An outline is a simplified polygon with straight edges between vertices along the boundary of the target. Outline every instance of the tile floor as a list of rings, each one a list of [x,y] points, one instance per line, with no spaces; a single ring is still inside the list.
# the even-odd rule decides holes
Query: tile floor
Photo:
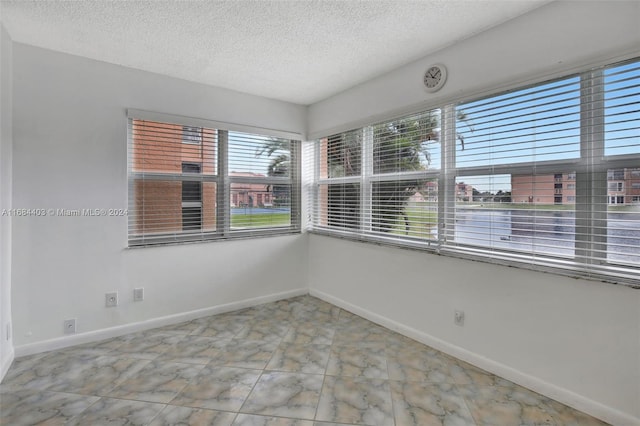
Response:
[[[600,425],[604,423],[550,399],[509,382],[310,296],[303,296],[102,341],[16,359],[0,386],[0,424],[13,426],[38,424],[107,425],[325,426],[334,425],[492,425]]]

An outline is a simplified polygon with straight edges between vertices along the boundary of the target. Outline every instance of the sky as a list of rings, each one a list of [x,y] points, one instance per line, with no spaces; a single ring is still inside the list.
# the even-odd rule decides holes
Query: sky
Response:
[[[552,82],[464,104],[458,106],[468,117],[464,122],[458,120],[456,127],[465,139],[464,149],[458,142],[456,152],[456,167],[473,167],[580,158],[580,77],[571,77]],[[605,142],[605,155],[640,153],[640,63],[636,62],[608,69],[604,72]],[[457,180],[471,184],[480,191],[510,191],[510,175],[466,177]],[[558,170],[558,173],[566,173],[572,170]]]
[[[488,167],[498,165],[580,158],[580,76],[574,76],[543,84],[459,105],[457,109],[465,112],[466,120],[457,120],[456,126],[458,135],[464,139],[464,150],[460,140],[456,140],[456,167]],[[605,141],[605,155],[640,153],[640,61],[611,68],[604,71]],[[266,175],[270,161],[286,151],[277,151],[269,157],[265,154],[257,157],[258,150],[271,138],[237,132],[229,132],[229,171],[248,171]],[[489,176],[466,176],[458,178],[457,182],[465,182],[482,192],[510,191],[510,175],[493,175]],[[426,141],[422,146],[431,156],[430,169],[439,168],[441,151],[438,141]],[[558,170],[558,173],[567,173],[573,170]],[[427,165],[425,156],[422,163]],[[233,144],[234,140],[243,144]]]

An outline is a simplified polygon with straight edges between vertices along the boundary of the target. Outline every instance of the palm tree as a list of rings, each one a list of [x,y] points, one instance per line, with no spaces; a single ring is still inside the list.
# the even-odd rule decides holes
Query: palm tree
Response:
[[[437,113],[430,112],[418,116],[400,119],[374,126],[373,157],[373,174],[395,173],[425,170],[430,166],[432,160],[429,145],[439,140],[439,118]],[[406,233],[409,233],[410,222],[405,210],[407,201],[412,195],[419,191],[425,181],[421,179],[410,179],[406,180],[382,181],[374,183],[372,190],[372,225],[374,230],[381,232],[389,232],[397,226],[398,216],[403,216]],[[361,160],[363,141],[363,131],[350,131],[328,137],[325,142],[327,149],[327,177],[358,176],[361,172]],[[354,228],[359,227],[360,189],[358,184],[347,183],[330,185],[328,194],[329,222],[341,227]],[[268,176],[287,176],[290,168],[290,141],[274,138],[265,142],[256,152],[256,157],[264,155],[272,158],[268,168]],[[473,129],[468,123],[468,118],[464,111],[458,110],[456,114],[457,121],[464,122],[472,133]],[[464,135],[458,132],[456,136],[464,151]],[[422,155],[426,161],[420,161]]]
[[[428,168],[431,162],[431,157],[428,147],[428,141],[437,140],[438,117],[434,114],[429,113],[415,117],[405,118],[374,126],[373,159],[373,174],[397,173],[424,170]],[[407,201],[425,182],[421,179],[406,179],[404,180],[382,181],[374,183],[372,189],[372,230],[380,232],[389,232],[396,228],[400,217],[404,218],[405,234],[410,232],[410,221],[406,212]],[[422,155],[425,159],[425,164],[421,160]]]
[[[374,127],[374,174],[406,172],[424,170],[430,166],[432,158],[429,149],[430,141],[436,141],[440,140],[439,129],[439,118],[437,113],[431,112],[414,117],[401,119],[379,125]],[[375,182],[372,189],[372,226],[374,230],[382,232],[389,232],[397,227],[399,215],[403,217],[405,226],[405,233],[410,234],[410,221],[406,212],[407,200],[425,185],[425,179],[411,179],[406,180],[385,181]],[[458,122],[464,122],[472,133],[473,129],[465,112],[458,109],[456,116]],[[464,134],[456,132],[456,138],[461,142],[461,149],[464,150]],[[426,164],[421,162],[420,155],[424,155]]]
[[[288,176],[291,164],[291,157],[290,153],[291,147],[291,141],[284,139],[272,138],[256,149],[256,158],[263,156],[272,157],[267,169],[268,176]],[[274,201],[274,205],[288,205],[290,197],[288,185],[267,185],[267,191],[272,190]]]
[[[268,176],[282,176],[287,174],[289,169],[290,155],[290,141],[285,139],[271,138],[259,147],[256,150],[255,154],[256,158],[266,155],[266,157],[271,157],[277,153],[277,155],[271,161],[268,167]]]
[[[462,110],[456,110],[456,122],[463,122],[468,129],[471,132],[475,131],[471,123],[470,125],[470,119],[466,113]],[[460,141],[461,145],[461,149],[463,150],[465,149],[464,140],[464,135],[460,132],[456,131],[456,138]]]

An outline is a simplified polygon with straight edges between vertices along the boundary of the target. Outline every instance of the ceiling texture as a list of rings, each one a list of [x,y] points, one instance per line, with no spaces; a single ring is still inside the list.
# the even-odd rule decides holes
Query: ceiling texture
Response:
[[[284,0],[186,1],[55,1],[0,0],[0,18],[13,41],[205,84],[304,105],[312,104],[528,12],[544,4],[550,0],[398,0],[288,1]]]

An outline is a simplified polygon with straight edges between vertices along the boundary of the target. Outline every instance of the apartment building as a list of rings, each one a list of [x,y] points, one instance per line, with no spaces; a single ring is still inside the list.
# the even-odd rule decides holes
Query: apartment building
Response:
[[[576,173],[564,173],[541,175],[511,175],[511,181],[512,201],[516,203],[561,204],[574,204],[576,200]],[[607,195],[607,203],[613,205],[640,204],[640,168],[626,168],[624,169],[609,170],[606,177]]]

